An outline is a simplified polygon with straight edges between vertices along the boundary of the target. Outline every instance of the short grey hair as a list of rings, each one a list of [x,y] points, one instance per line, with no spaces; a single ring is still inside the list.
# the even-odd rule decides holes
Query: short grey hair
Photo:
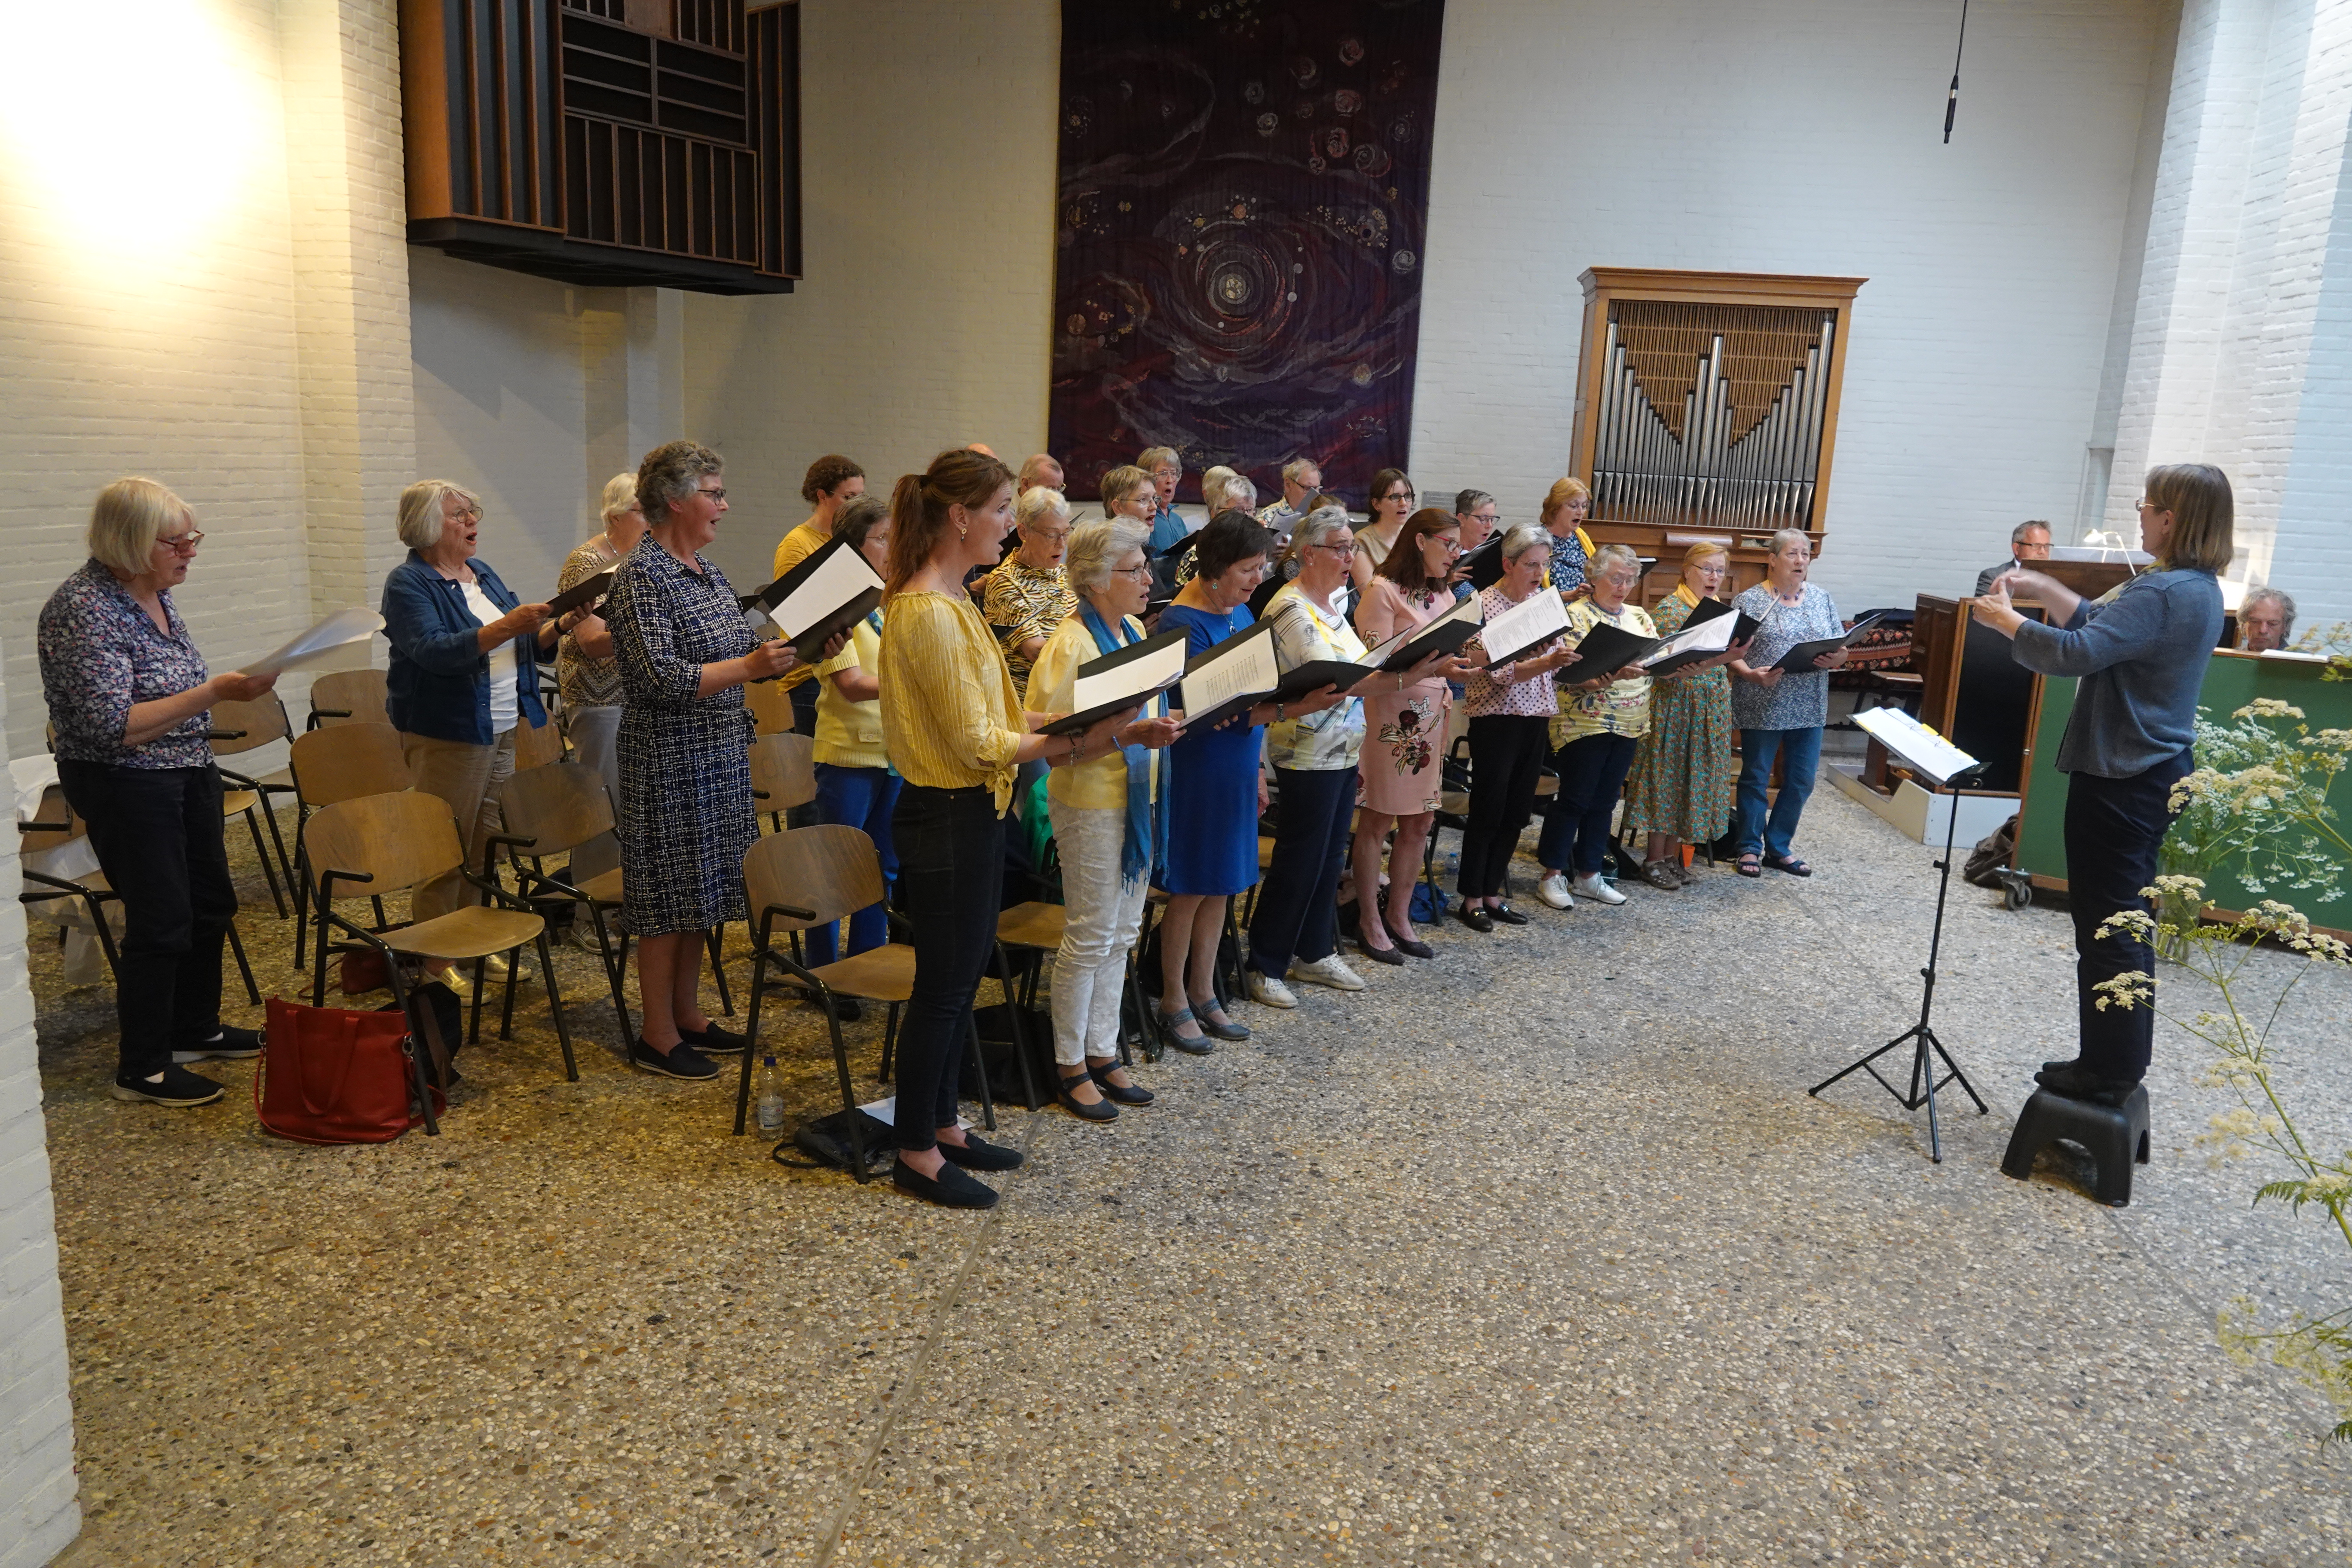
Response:
[[[478,509],[479,500],[471,492],[449,480],[425,479],[414,482],[403,490],[397,515],[397,533],[401,542],[419,552],[433,548],[442,537],[445,498],[455,495],[468,506]]]
[[[1548,530],[1534,524],[1519,523],[1509,527],[1502,535],[1499,549],[1501,559],[1507,562],[1515,561],[1530,550],[1541,548],[1548,552],[1552,541]]]
[[[1225,487],[1231,480],[1239,477],[1236,470],[1227,466],[1218,465],[1202,471],[1199,482],[1202,498],[1212,513],[1225,508],[1222,499]]]
[[[672,508],[696,492],[702,478],[720,474],[724,463],[719,453],[691,440],[678,440],[656,448],[645,456],[637,474],[637,495],[641,511],[652,526],[666,521]]]
[[[2282,639],[2291,632],[2296,614],[2296,607],[2292,596],[2275,587],[2263,586],[2249,590],[2242,600],[2240,614],[2242,620],[2245,612],[2260,602],[2269,602],[2276,605],[2283,618],[2281,631]]]
[[[2011,536],[2011,543],[2015,544],[2024,542],[2027,533],[2037,529],[2054,538],[2054,531],[2048,521],[2038,520],[2028,520],[2013,528]]]
[[[843,504],[836,513],[832,526],[831,538],[845,542],[850,549],[861,549],[875,526],[887,521],[888,516],[888,499],[867,491]]]
[[[1479,507],[1493,501],[1496,498],[1490,493],[1477,489],[1466,489],[1457,492],[1453,510],[1458,515],[1466,515],[1475,511]]]
[[[1591,558],[1591,567],[1596,574],[1611,566],[1622,563],[1634,569],[1637,579],[1640,574],[1640,556],[1633,547],[1621,543],[1612,542],[1599,545]]]
[[[1151,477],[1145,468],[1135,466],[1121,466],[1109,469],[1098,481],[1098,494],[1106,516],[1110,515],[1117,503],[1131,496],[1154,488]]]
[[[1024,534],[1041,516],[1050,513],[1058,518],[1066,520],[1071,515],[1071,508],[1063,492],[1038,485],[1023,491],[1015,505],[1015,524]]]
[[[625,472],[614,476],[606,482],[601,494],[600,519],[608,528],[615,519],[623,515],[636,505],[636,476],[635,472]]]
[[[1213,510],[1255,510],[1259,495],[1253,480],[1236,472],[1226,479],[1220,492],[1221,500]]]
[[[1182,466],[1181,460],[1175,448],[1165,446],[1157,446],[1146,449],[1138,456],[1135,466],[1148,472],[1164,464],[1177,467],[1181,472]]]
[[[1122,518],[1090,520],[1073,528],[1063,563],[1070,588],[1081,594],[1095,592],[1108,585],[1118,562],[1130,552],[1146,549],[1150,534],[1149,527],[1136,520]]]
[[[1800,542],[1806,543],[1810,551],[1811,538],[1803,530],[1790,529],[1780,529],[1771,534],[1769,553],[1778,555],[1785,552],[1790,544]]]
[[[1335,532],[1341,529],[1353,529],[1353,520],[1343,506],[1328,506],[1315,509],[1294,525],[1290,548],[1292,555],[1302,555],[1307,548],[1325,542]]]
[[[1313,459],[1306,458],[1297,458],[1286,464],[1282,470],[1282,478],[1290,484],[1305,485],[1307,473],[1315,474],[1319,484],[1321,474],[1320,465]]]

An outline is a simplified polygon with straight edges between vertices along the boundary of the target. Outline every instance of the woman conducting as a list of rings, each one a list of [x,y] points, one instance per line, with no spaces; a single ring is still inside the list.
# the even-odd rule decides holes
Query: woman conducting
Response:
[[[2171,789],[2194,766],[2191,751],[2200,684],[2224,621],[2217,574],[2233,555],[2233,495],[2228,477],[2216,467],[2198,464],[2159,467],[2149,471],[2138,509],[2141,545],[2156,563],[2103,603],[2087,603],[2043,574],[2024,569],[2005,574],[1976,607],[1976,617],[2013,639],[2017,662],[2043,675],[2082,678],[2056,763],[2070,776],[2063,830],[2077,953],[2079,1057],[2046,1064],[2036,1079],[2055,1093],[2118,1106],[2145,1076],[2152,1053],[2154,1014],[2148,1006],[2102,1005],[2098,985],[2126,973],[2153,973],[2155,954],[2137,930],[2100,930],[2115,914],[2147,910],[2140,890],[2155,881],[2158,848],[2174,817]],[[2028,592],[2046,608],[2047,623],[2025,620],[2009,604],[2016,592]]]
[[[1258,881],[1257,824],[1266,799],[1260,771],[1263,725],[1278,712],[1275,704],[1264,702],[1208,730],[1187,731],[1170,750],[1170,825],[1160,882],[1169,900],[1160,926],[1161,988],[1154,1022],[1162,1039],[1179,1050],[1201,1056],[1214,1049],[1214,1040],[1247,1040],[1250,1029],[1231,1019],[1215,993],[1215,963],[1228,901]],[[1190,659],[1245,631],[1255,623],[1247,601],[1265,577],[1275,535],[1244,513],[1220,513],[1196,536],[1195,574],[1160,616],[1162,630],[1183,629]]]
[[[605,609],[625,690],[625,707],[618,735],[624,926],[637,938],[643,1021],[628,1058],[640,1070],[682,1079],[709,1080],[719,1071],[707,1054],[741,1051],[745,1037],[713,1024],[698,1001],[700,946],[711,927],[746,915],[740,865],[757,833],[749,768],[750,720],[740,689],[747,681],[776,676],[797,663],[789,642],[755,640],[724,574],[699,552],[715,540],[728,507],[719,455],[691,441],[677,441],[647,453],[637,474],[636,495],[649,531],[618,569]]]
[[[1113,1121],[1119,1104],[1147,1105],[1154,1096],[1130,1081],[1117,1058],[1126,956],[1136,939],[1158,849],[1164,837],[1160,749],[1175,738],[1163,698],[1121,733],[1121,747],[1052,774],[1047,786],[1055,837],[1059,848],[1066,920],[1051,985],[1059,1100],[1073,1114],[1088,1121]],[[1144,639],[1141,619],[1150,580],[1146,526],[1133,520],[1089,521],[1071,534],[1066,563],[1079,608],[1055,629],[1039,654],[1028,688],[1028,704],[1035,718],[1049,705],[1068,712],[1070,689],[1087,663]]]
[[[1360,757],[1352,856],[1359,916],[1358,946],[1374,962],[1402,966],[1405,957],[1430,960],[1435,952],[1413,934],[1410,902],[1439,801],[1451,693],[1446,679],[1465,666],[1448,658],[1429,679],[1388,691],[1389,676],[1376,674],[1363,682],[1367,739]],[[1412,514],[1357,608],[1355,621],[1362,638],[1371,647],[1424,625],[1456,604],[1448,584],[1460,547],[1460,527],[1453,513],[1433,507]],[[1381,849],[1392,827],[1395,833],[1385,911],[1381,895]]]
[[[620,794],[616,742],[625,694],[608,626],[591,607],[586,606],[558,642],[557,668],[565,731],[578,761],[603,778],[611,799],[617,804]],[[635,474],[616,475],[604,485],[601,509],[604,529],[570,552],[558,577],[559,595],[614,567],[632,552],[646,531],[646,521],[635,501]],[[571,876],[575,886],[618,866],[618,847],[599,841],[577,848],[571,860]]]
[[[1032,760],[1073,766],[1113,753],[1131,735],[1128,715],[1116,715],[1071,738],[1031,733],[1001,648],[961,585],[971,570],[995,563],[1013,518],[1013,475],[993,457],[960,448],[939,455],[924,473],[903,476],[892,494],[890,568],[887,580],[878,690],[888,756],[904,781],[892,825],[902,876],[902,904],[913,928],[916,972],[898,1040],[894,1181],[902,1190],[948,1207],[991,1208],[999,1194],[965,1170],[1002,1171],[1022,1164],[1020,1152],[986,1142],[958,1126],[957,1094],[967,1014],[993,947],[1004,870],[1005,819],[1018,767]]]
[[[1559,775],[1558,794],[1538,841],[1539,894],[1551,908],[1569,909],[1577,894],[1606,905],[1622,904],[1626,898],[1601,876],[1610,854],[1612,814],[1640,739],[1649,727],[1651,677],[1638,667],[1626,667],[1573,684],[1552,729],[1558,746],[1554,764]],[[1645,611],[1627,601],[1642,572],[1637,554],[1628,545],[1602,545],[1591,558],[1588,595],[1569,605],[1570,630],[1580,639],[1604,624],[1641,637],[1657,635]]]
[[[118,1068],[110,1092],[118,1100],[189,1108],[219,1100],[222,1086],[177,1064],[214,1058],[251,1058],[259,1050],[254,1031],[223,1026],[219,1015],[222,949],[237,905],[223,842],[223,790],[208,741],[212,703],[251,700],[273,688],[275,676],[209,675],[173,601],[203,538],[185,502],[152,479],[129,478],[109,484],[97,497],[88,531],[89,558],[46,602],[37,623],[37,654],[61,788],[123,908],[124,931],[117,963]]]
[[[1472,668],[1465,679],[1465,708],[1473,775],[1456,888],[1464,901],[1456,919],[1474,931],[1488,934],[1496,923],[1525,925],[1528,921],[1507,903],[1507,870],[1529,816],[1544,763],[1550,751],[1549,729],[1559,707],[1553,672],[1579,659],[1563,637],[1549,650],[1499,666]],[[1504,570],[1502,578],[1481,594],[1481,610],[1488,622],[1544,590],[1551,541],[1543,529],[1523,524],[1507,530],[1498,549]]]
[[[523,604],[476,554],[483,511],[473,494],[446,480],[423,480],[406,487],[400,502],[397,533],[410,552],[387,576],[380,605],[391,647],[387,676],[387,709],[417,788],[447,801],[457,824],[468,866],[481,870],[484,844],[501,826],[495,787],[513,773],[515,727],[547,722],[539,692],[538,653],[584,617],[578,609],[553,624],[543,603]],[[412,900],[413,917],[421,921],[479,901],[477,891],[455,872],[419,886]],[[505,974],[504,960],[493,958],[486,969],[494,978]]]
[[[851,629],[848,641],[834,658],[815,667],[819,684],[813,749],[814,782],[814,818],[817,823],[852,826],[865,832],[875,845],[886,889],[886,900],[858,911],[848,920],[846,954],[855,955],[885,944],[887,935],[886,907],[888,889],[896,886],[898,868],[890,825],[901,781],[889,768],[878,700],[879,647],[884,619],[878,607]],[[860,495],[841,508],[834,521],[834,536],[858,551],[878,575],[887,574],[891,531],[887,502],[881,497]],[[812,967],[833,963],[840,953],[833,923],[809,929],[806,939]],[[843,997],[835,1004],[845,1018],[858,1016],[856,1001]]]
[[[1716,843],[1730,826],[1733,794],[1729,679],[1722,665],[1748,651],[1736,647],[1660,685],[1653,694],[1650,730],[1640,744],[1625,791],[1628,827],[1646,834],[1643,879],[1660,889],[1677,889],[1699,879],[1683,865],[1682,845]],[[1659,636],[1671,636],[1683,630],[1701,601],[1718,597],[1729,567],[1727,549],[1718,542],[1700,541],[1687,549],[1678,586],[1658,607],[1653,618]]]
[[[1815,781],[1827,713],[1828,672],[1845,664],[1845,650],[1817,656],[1810,671],[1782,672],[1774,667],[1795,644],[1836,637],[1843,628],[1829,594],[1807,581],[1811,556],[1811,541],[1802,531],[1782,530],[1772,534],[1767,580],[1736,597],[1734,606],[1760,623],[1748,654],[1730,662],[1732,718],[1740,733],[1740,767],[1736,787],[1737,869],[1742,877],[1758,878],[1766,867],[1801,878],[1811,875],[1810,866],[1791,854],[1794,835]],[[1776,755],[1782,761],[1782,785],[1767,816],[1767,791]]]

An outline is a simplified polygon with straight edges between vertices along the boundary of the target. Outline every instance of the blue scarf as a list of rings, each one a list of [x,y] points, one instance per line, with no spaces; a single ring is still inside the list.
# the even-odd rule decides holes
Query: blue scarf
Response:
[[[1156,820],[1151,788],[1151,762],[1148,747],[1133,745],[1122,748],[1128,776],[1126,828],[1121,855],[1122,890],[1131,890],[1137,879],[1150,870],[1158,846],[1165,843],[1164,823]],[[1129,637],[1124,616],[1116,632],[1107,625],[1090,601],[1081,597],[1078,613],[1101,654],[1108,655],[1142,639],[1140,633]],[[1145,717],[1158,717],[1166,711],[1164,695],[1146,706]],[[1167,792],[1162,790],[1159,806],[1163,813],[1167,805]]]

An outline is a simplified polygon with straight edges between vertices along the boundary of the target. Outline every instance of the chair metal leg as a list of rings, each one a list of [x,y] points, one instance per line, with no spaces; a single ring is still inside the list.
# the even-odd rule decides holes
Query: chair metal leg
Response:
[[[564,1060],[567,1081],[578,1081],[576,1060],[564,1016],[559,987],[551,960],[551,952],[544,926],[536,939],[552,1023]]]
[[[996,1129],[992,1091],[977,1031],[976,1012],[967,1009],[967,1019],[969,1059],[980,1083],[982,1100],[984,1125],[989,1131]]]
[[[268,826],[271,842],[275,848],[278,862],[284,873],[284,881],[288,897],[294,901],[298,911],[299,908],[299,885],[292,863],[288,858],[275,809],[269,804],[269,792],[263,790],[263,815]],[[281,910],[281,920],[285,912]]]
[[[740,1136],[745,1131],[752,1070],[752,1058],[759,1048],[759,1027],[766,960],[766,953],[755,942],[746,1031],[748,1042],[741,1063],[733,1129],[734,1135]]]
[[[255,818],[260,806],[257,803],[241,814],[247,823],[258,859],[264,871],[278,918],[284,920],[289,912],[280,890],[276,866],[262,837],[259,825]]]
[[[263,1001],[233,918],[226,931],[226,939],[239,971],[251,1005],[259,1005]]]
[[[305,949],[310,916],[310,882],[307,858],[307,848],[302,840],[299,825],[295,866],[294,885],[300,890],[296,899],[297,932],[292,965],[299,971],[305,967]]]
[[[1013,980],[1006,950],[1001,942],[994,945],[1001,993],[1006,1009],[1009,1035],[1021,1073],[1027,1109],[1034,1113],[1042,1108],[1030,1063],[1024,1011]]]
[[[893,1002],[887,1005],[885,1034],[880,1063],[877,1076],[879,1082],[890,1081],[896,1037],[900,1014],[900,1004]]]
[[[733,1016],[731,1000],[722,962],[722,942],[724,923],[711,927],[705,934],[705,943],[715,984],[720,1000],[723,1016]]]
[[[634,1034],[623,988],[623,976],[600,907],[593,903],[587,907],[598,938],[600,957],[605,972],[619,1027],[619,1041],[625,1057],[633,1043]]]
[[[860,1116],[857,1111],[845,1044],[837,1011],[828,990],[820,996],[825,1008],[845,1120],[848,1125],[853,1158],[852,1174],[862,1184],[871,1180]]]
[[[482,1006],[482,993],[486,981],[486,960],[478,957],[473,964],[470,1023],[467,1037],[467,1044],[478,1045]]]
[[[315,967],[312,1006],[323,1006],[328,949],[329,944],[327,937],[328,927],[324,919],[325,900],[320,899],[320,914],[312,945]]]
[[[518,978],[517,973],[521,963],[521,951],[519,947],[507,952],[508,973],[504,984],[499,1038],[503,1041],[512,1040],[511,1027]]]

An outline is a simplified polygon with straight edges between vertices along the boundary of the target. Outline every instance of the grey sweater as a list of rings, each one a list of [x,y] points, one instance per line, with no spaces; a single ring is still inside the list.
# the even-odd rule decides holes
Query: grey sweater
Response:
[[[2214,574],[2192,569],[2145,573],[2126,584],[2105,603],[2084,602],[2063,630],[2029,620],[2015,632],[2014,654],[2018,663],[2042,675],[2083,678],[2056,761],[2059,770],[2116,779],[2135,776],[2191,745],[2201,682],[2224,623],[2221,592]]]

